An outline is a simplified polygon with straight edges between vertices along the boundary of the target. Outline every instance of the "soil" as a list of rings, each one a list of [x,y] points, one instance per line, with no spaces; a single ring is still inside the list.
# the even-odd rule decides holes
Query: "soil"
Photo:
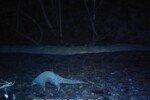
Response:
[[[17,100],[35,100],[58,99],[81,99],[85,100],[89,99],[106,100],[149,100],[150,98],[150,58],[150,52],[118,52],[114,53],[106,53],[94,54],[72,55],[68,56],[50,55],[43,55],[21,54],[0,54],[0,79],[7,81],[15,81],[15,85],[7,89],[12,90],[15,95]],[[90,83],[85,85],[84,84],[76,85],[61,84],[61,89],[58,91],[56,87],[49,83],[46,83],[46,90],[44,91],[41,87],[37,85],[31,86],[32,80],[38,75],[45,71],[52,71],[63,77],[70,79],[78,79]]]

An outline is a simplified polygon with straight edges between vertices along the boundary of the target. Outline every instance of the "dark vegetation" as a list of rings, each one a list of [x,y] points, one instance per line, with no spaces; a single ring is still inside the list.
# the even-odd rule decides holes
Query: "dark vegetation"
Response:
[[[0,28],[1,26],[0,35],[0,45],[70,45],[68,46],[77,45],[99,45],[120,43],[141,44],[149,44],[150,33],[150,27],[149,29],[150,21],[150,15],[149,11],[150,11],[149,5],[146,1],[142,1],[130,0],[132,1],[120,0],[115,1],[107,0],[29,0],[31,1],[23,0],[6,0],[0,3],[0,9],[1,7],[0,16]]]

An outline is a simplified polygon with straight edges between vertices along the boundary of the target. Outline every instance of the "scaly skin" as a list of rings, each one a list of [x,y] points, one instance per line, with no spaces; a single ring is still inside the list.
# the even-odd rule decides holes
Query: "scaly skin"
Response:
[[[64,78],[58,75],[53,72],[49,71],[46,71],[44,72],[39,75],[33,80],[32,85],[36,85],[34,84],[40,85],[43,89],[44,90],[45,90],[45,86],[46,82],[49,82],[57,87],[58,90],[60,90],[60,84],[63,84],[61,83],[66,84],[88,84],[88,83],[78,80],[73,80]]]

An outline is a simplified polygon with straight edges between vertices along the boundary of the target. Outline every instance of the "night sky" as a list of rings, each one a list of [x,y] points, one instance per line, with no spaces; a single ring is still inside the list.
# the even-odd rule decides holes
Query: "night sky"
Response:
[[[0,4],[0,45],[62,45],[66,46],[79,45],[96,45],[115,44],[119,43],[134,44],[150,45],[150,19],[149,21],[150,15],[150,8],[147,0],[114,0],[116,1],[110,0],[40,0],[3,0]]]

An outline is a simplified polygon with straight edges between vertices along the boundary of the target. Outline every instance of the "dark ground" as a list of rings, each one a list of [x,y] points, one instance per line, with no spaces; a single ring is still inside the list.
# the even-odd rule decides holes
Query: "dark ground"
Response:
[[[94,54],[76,55],[68,56],[42,55],[20,54],[0,54],[0,79],[11,81],[16,81],[15,85],[10,89],[15,93],[17,100],[30,100],[33,98],[50,99],[54,98],[54,99],[58,98],[65,99],[65,98],[70,99],[87,99],[110,100],[150,100],[150,61],[150,52],[119,52],[117,53],[108,53]],[[91,84],[85,85],[61,85],[61,90],[57,91],[55,87],[50,84],[46,84],[46,91],[44,91],[38,86],[31,86],[32,80],[38,75],[45,71],[53,71],[61,76],[68,78],[77,79],[83,80]]]

